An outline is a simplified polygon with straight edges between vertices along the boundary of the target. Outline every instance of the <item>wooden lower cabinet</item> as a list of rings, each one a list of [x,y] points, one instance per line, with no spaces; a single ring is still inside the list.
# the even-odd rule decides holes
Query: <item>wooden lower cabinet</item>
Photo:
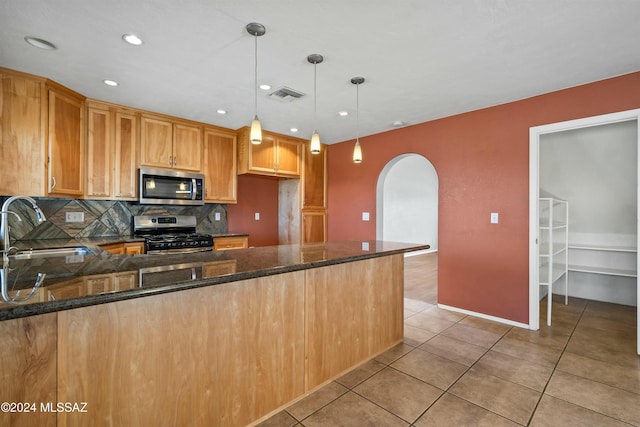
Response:
[[[2,385],[0,389],[0,402],[11,402],[16,405],[27,403],[36,405],[29,407],[30,412],[0,412],[0,425],[16,427],[49,426],[53,427],[57,426],[56,413],[41,411],[41,403],[56,402],[56,374],[57,313],[50,313],[30,317],[8,320],[0,322],[0,335],[2,339],[2,351],[0,351],[0,381]]]
[[[248,248],[248,236],[226,236],[222,237],[214,237],[214,250],[227,250]]]
[[[402,341],[404,329],[403,319],[404,265],[403,254],[395,255],[313,269],[305,270],[306,301],[305,306],[305,323],[307,330],[306,350],[307,366],[305,381],[307,389],[311,390],[344,373],[350,369]]]
[[[127,242],[125,243],[118,243],[103,245],[100,246],[100,248],[111,253],[120,255],[124,254],[129,255],[144,254],[144,242]]]
[[[291,273],[59,312],[58,401],[88,401],[92,426],[196,425],[244,426],[290,401],[304,393],[304,272]],[[60,425],[73,426],[86,425],[86,414],[58,413]]]

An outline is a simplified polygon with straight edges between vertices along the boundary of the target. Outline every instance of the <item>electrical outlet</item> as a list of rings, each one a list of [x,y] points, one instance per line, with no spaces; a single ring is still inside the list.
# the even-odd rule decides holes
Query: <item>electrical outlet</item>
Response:
[[[68,222],[84,222],[84,212],[66,212],[65,215],[65,221]]]
[[[499,214],[497,213],[491,213],[490,216],[490,222],[493,224],[498,224],[499,220]]]
[[[370,220],[370,216],[369,212],[362,212],[362,221],[368,221]]]
[[[258,212],[256,212],[254,216],[254,217],[256,221],[260,220],[260,213]]]
[[[220,212],[215,212],[214,216],[214,220],[216,221],[220,221],[221,220],[221,216]]]

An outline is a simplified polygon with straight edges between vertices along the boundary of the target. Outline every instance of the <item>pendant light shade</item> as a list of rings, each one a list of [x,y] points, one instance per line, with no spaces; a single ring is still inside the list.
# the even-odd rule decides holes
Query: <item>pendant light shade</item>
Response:
[[[312,54],[307,57],[308,62],[314,64],[314,126],[317,126],[317,75],[316,70],[317,64],[322,63],[323,59],[323,56],[319,54]],[[319,154],[321,150],[320,138],[317,130],[314,130],[311,140],[310,145],[310,150],[312,154]]]
[[[319,135],[315,130],[312,136],[310,146],[310,150],[312,154],[319,154],[321,150],[321,145]]]
[[[357,139],[354,147],[353,154],[353,162],[356,163],[361,163],[362,161],[362,152],[360,144],[358,139]]]
[[[250,142],[253,144],[261,144],[262,140],[262,133],[261,124],[259,120],[257,114],[251,124],[250,135]]]
[[[254,36],[255,42],[255,47],[254,51],[255,55],[254,92],[255,96],[254,101],[255,116],[251,124],[250,137],[250,142],[253,144],[261,144],[262,140],[262,131],[260,122],[258,118],[257,109],[258,79],[257,75],[258,63],[258,54],[257,39],[266,33],[266,29],[262,24],[256,23],[250,23],[245,27],[248,33]]]
[[[353,152],[353,162],[357,164],[361,163],[363,159],[361,147],[359,141],[359,85],[364,83],[365,79],[362,77],[355,77],[350,80],[352,84],[356,85],[356,141]]]

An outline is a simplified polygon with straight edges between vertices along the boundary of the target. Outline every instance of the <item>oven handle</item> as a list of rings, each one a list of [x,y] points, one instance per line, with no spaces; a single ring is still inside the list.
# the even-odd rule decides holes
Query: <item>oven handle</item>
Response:
[[[196,184],[196,179],[194,178],[192,178],[191,191],[191,200],[196,200],[197,195]]]

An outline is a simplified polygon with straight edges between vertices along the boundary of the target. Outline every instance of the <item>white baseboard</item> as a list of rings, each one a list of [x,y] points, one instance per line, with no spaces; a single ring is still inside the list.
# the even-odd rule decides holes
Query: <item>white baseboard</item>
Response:
[[[508,325],[522,328],[526,329],[530,329],[528,324],[518,322],[485,314],[462,309],[455,307],[445,305],[441,304],[438,304],[438,308],[440,308],[451,311],[458,312],[464,314],[489,320]]]
[[[405,252],[405,257],[409,257],[419,255],[437,252],[439,251],[436,249],[427,249],[425,250],[416,251],[410,252]]]

